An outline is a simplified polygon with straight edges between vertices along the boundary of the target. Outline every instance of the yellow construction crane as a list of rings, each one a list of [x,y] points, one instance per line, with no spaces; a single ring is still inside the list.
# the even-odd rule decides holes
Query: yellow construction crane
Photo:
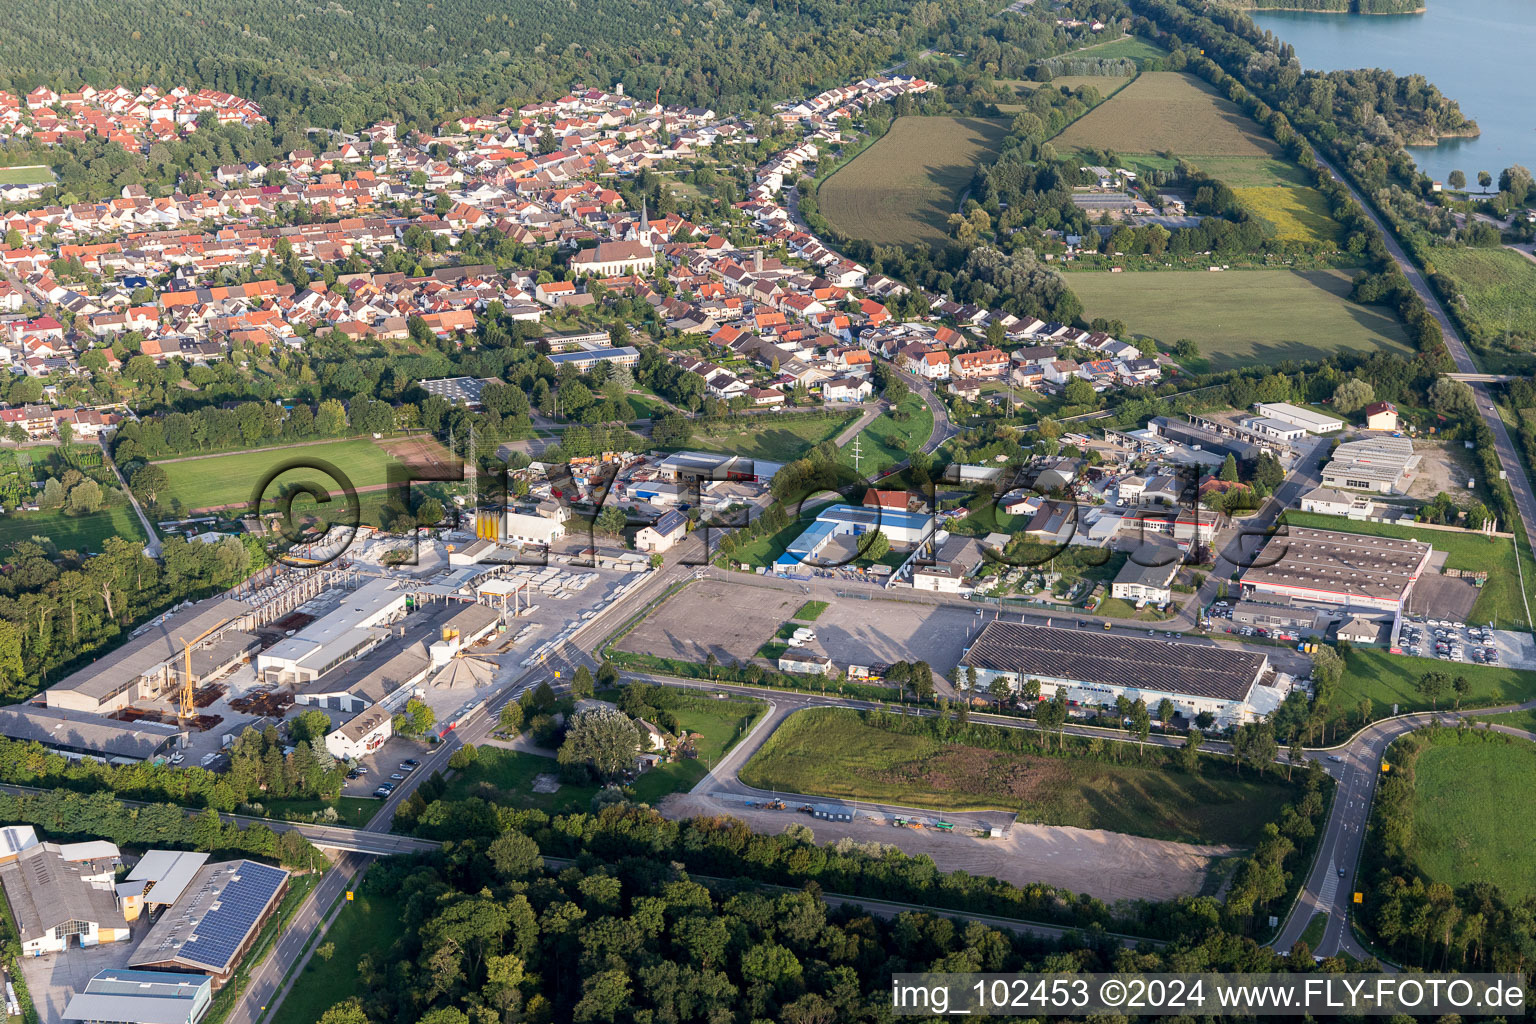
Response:
[[[191,718],[194,713],[193,688],[191,664],[191,653],[193,646],[221,628],[232,620],[226,618],[190,641],[177,637],[184,647],[184,675],[179,694],[179,710],[178,717],[183,720]]]

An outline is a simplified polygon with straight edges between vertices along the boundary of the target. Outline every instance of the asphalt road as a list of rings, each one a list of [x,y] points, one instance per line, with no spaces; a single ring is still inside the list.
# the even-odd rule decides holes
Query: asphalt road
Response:
[[[1457,372],[1478,373],[1477,365],[1437,296],[1384,222],[1353,186],[1331,163],[1318,154],[1319,163],[1341,182],[1382,234],[1388,251],[1439,326],[1445,343]],[[1506,475],[1531,550],[1536,551],[1536,497],[1522,460],[1502,420],[1492,402],[1488,384],[1472,383],[1478,411],[1493,434],[1500,466]],[[1527,618],[1530,625],[1530,611],[1527,607]]]
[[[1309,752],[1308,757],[1323,761],[1338,782],[1329,821],[1309,878],[1273,946],[1287,952],[1301,936],[1316,911],[1330,915],[1324,935],[1314,952],[1324,955],[1345,952],[1362,960],[1370,955],[1354,938],[1349,923],[1358,863],[1384,751],[1395,740],[1434,721],[1452,725],[1472,717],[1536,707],[1536,701],[1502,707],[1413,714],[1373,723],[1342,745],[1331,750]],[[1517,730],[1501,730],[1516,735],[1526,735]]]

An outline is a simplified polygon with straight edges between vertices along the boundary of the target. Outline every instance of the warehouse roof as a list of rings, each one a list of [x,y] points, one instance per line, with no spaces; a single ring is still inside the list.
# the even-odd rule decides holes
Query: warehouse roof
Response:
[[[95,714],[29,704],[0,707],[0,736],[23,742],[38,742],[47,747],[108,758],[126,758],[146,760],[157,755],[171,742],[186,734],[174,726],[149,721],[125,722]]]
[[[246,859],[203,866],[182,898],[165,911],[137,948],[129,966],[174,966],[226,975],[233,966],[235,959],[275,901],[289,875],[288,871]]]
[[[88,982],[84,990],[71,998],[64,1011],[64,1020],[142,1024],[187,1024],[209,999],[212,981],[206,976],[110,968],[100,972]]]
[[[179,898],[209,857],[207,853],[179,851],[148,850],[124,881],[136,884],[137,890],[143,893],[146,905],[171,905]]]
[[[190,640],[227,621],[242,617],[252,610],[247,603],[230,598],[214,598],[200,603],[188,610],[157,620],[137,636],[56,684],[49,689],[80,692],[101,701],[143,675],[151,672],[182,652],[182,639]]]
[[[1431,545],[1419,541],[1289,526],[1285,531],[1271,536],[1242,577],[1243,585],[1292,588],[1336,594],[1349,594],[1378,599],[1400,600],[1421,569],[1431,551]]]
[[[995,672],[1015,673],[1022,678],[1037,677],[1103,684],[1232,701],[1244,700],[1268,663],[1264,656],[1224,649],[1121,636],[1113,634],[995,621],[988,623],[962,658],[962,664]]]
[[[85,880],[87,876],[110,870],[113,855],[98,860],[74,859],[66,856],[64,848],[52,843],[44,843],[23,849],[14,860],[0,867],[0,875],[23,942],[38,939],[52,927],[74,921],[104,923],[123,920],[111,888],[97,888]]]

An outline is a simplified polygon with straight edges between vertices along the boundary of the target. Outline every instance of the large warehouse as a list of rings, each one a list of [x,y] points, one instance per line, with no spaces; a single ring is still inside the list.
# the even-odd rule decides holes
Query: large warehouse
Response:
[[[1067,699],[1075,705],[1094,707],[1112,706],[1121,695],[1131,700],[1142,699],[1153,709],[1166,697],[1189,719],[1207,711],[1222,725],[1240,723],[1249,717],[1248,702],[1251,692],[1269,671],[1268,656],[1218,648],[1103,633],[995,621],[988,623],[962,656],[959,667],[976,669],[977,686],[983,691],[994,678],[1001,678],[1016,691],[1029,678],[1039,681],[1041,699],[1048,699],[1064,688]]]
[[[193,642],[193,684],[216,675],[249,656],[258,644],[255,636],[242,631],[253,621],[252,608],[242,601],[220,597],[201,602],[191,608],[156,620],[133,638],[46,690],[48,707],[106,715],[122,709],[137,700],[158,698],[177,687],[184,671],[184,644]]]
[[[151,721],[126,722],[91,713],[69,711],[32,704],[19,704],[0,708],[0,736],[19,742],[38,742],[47,748],[72,758],[89,757],[112,763],[124,763],[149,760],[169,753],[185,744],[188,732],[172,725]]]
[[[246,859],[202,866],[173,905],[166,909],[140,944],[130,960],[129,967],[205,973],[217,979],[227,978],[279,901],[290,874],[285,870]]]
[[[781,567],[792,567],[802,564],[818,564],[818,557],[835,536],[857,536],[876,531],[884,534],[894,548],[905,549],[920,543],[932,536],[935,530],[935,518],[923,514],[839,503],[824,509],[804,532],[787,546],[785,553],[776,559],[775,564]]]
[[[1396,613],[1403,609],[1414,584],[1426,568],[1433,551],[1429,544],[1417,541],[1290,526],[1286,532],[1270,537],[1241,578],[1242,598],[1281,603],[1277,598],[1313,605],[1326,605]]]
[[[1368,491],[1381,494],[1406,493],[1422,457],[1414,453],[1412,440],[1406,438],[1390,437],[1373,437],[1339,444],[1332,454],[1331,461],[1323,468],[1322,485],[1327,488]]]

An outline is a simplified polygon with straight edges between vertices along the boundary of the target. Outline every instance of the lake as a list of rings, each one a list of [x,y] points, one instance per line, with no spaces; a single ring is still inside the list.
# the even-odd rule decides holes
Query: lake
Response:
[[[1436,147],[1409,147],[1420,169],[1442,182],[1452,169],[1461,169],[1475,190],[1477,171],[1488,170],[1497,180],[1500,170],[1517,163],[1536,169],[1536,105],[1532,104],[1531,63],[1536,54],[1536,4],[1528,0],[1424,0],[1428,12],[1417,15],[1356,15],[1274,11],[1250,13],[1256,23],[1292,45],[1305,68],[1328,71],[1362,67],[1387,67],[1399,75],[1422,74],[1481,127],[1481,136],[1469,139],[1446,139]]]

